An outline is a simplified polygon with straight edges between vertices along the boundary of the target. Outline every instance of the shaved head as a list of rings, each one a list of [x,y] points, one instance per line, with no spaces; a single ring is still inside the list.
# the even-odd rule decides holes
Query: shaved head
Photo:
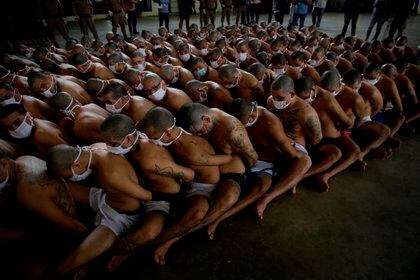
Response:
[[[57,110],[65,110],[70,104],[72,100],[73,99],[71,95],[70,95],[66,92],[60,92],[50,98],[49,104],[54,108]]]
[[[149,132],[158,133],[162,133],[172,126],[174,123],[174,117],[171,112],[166,109],[162,107],[156,107],[149,110],[143,119],[140,125],[140,130],[145,133]]]
[[[288,76],[284,75],[280,75],[275,79],[271,85],[271,90],[274,91],[281,91],[286,94],[290,94],[290,93],[294,88],[294,83],[292,79]]]
[[[176,116],[177,120],[177,124],[183,128],[184,129],[191,132],[192,131],[194,127],[198,126],[202,123],[202,119],[203,115],[208,114],[210,109],[207,107],[201,104],[197,103],[190,103],[182,106],[178,112]]]
[[[334,71],[325,71],[321,77],[321,86],[324,88],[333,88],[337,87],[340,83],[340,78],[336,72]]]
[[[70,170],[72,165],[78,156],[79,150],[75,147],[70,146],[65,144],[59,144],[61,145],[56,145],[49,149],[46,156],[46,163],[48,171],[52,174],[56,176],[61,176],[62,172]]]
[[[164,64],[164,65],[160,67],[159,72],[158,72],[161,77],[165,80],[169,81],[172,80],[174,73],[173,75],[174,70],[174,66],[171,64]]]
[[[95,94],[99,93],[104,89],[104,85],[105,81],[102,80],[97,78],[91,78],[87,80],[86,85],[86,91],[90,94]]]
[[[100,129],[102,134],[110,137],[115,140],[120,140],[124,139],[127,135],[132,134],[135,129],[135,124],[131,118],[123,114],[115,114],[106,118],[101,125]]]
[[[236,98],[238,99],[234,99],[232,103],[230,108],[230,112],[233,116],[237,118],[242,122],[243,120],[247,120],[252,111],[253,107],[253,103],[250,100],[241,98]]]
[[[234,66],[230,64],[223,64],[219,69],[218,74],[220,79],[225,80],[233,79],[234,75],[237,73],[238,69]]]

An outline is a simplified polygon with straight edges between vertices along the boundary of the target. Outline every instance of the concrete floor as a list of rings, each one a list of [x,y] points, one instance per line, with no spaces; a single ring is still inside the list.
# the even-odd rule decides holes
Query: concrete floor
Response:
[[[146,251],[126,263],[117,271],[111,274],[104,271],[103,261],[97,261],[89,279],[120,279],[239,279],[243,280],[258,279],[349,279],[419,279],[420,267],[420,135],[409,136],[399,135],[404,144],[389,160],[368,160],[368,170],[363,174],[349,169],[331,180],[330,192],[321,194],[313,190],[308,186],[299,186],[297,195],[286,194],[270,204],[262,222],[256,220],[251,211],[247,211],[223,223],[217,232],[215,241],[209,241],[204,231],[189,236],[174,246],[168,255],[166,266],[153,265],[151,251]],[[342,26],[343,14],[325,14],[321,29],[331,35],[339,33]],[[420,45],[420,17],[411,18],[406,31],[412,46]],[[141,18],[139,24],[139,30],[146,29],[156,32],[158,27],[156,18]],[[358,36],[364,37],[371,15],[363,14],[359,18]],[[100,21],[97,26],[101,35],[111,29],[108,21]],[[175,28],[178,22],[177,17],[171,17],[171,29]],[[73,37],[77,32],[77,26],[71,26]],[[191,22],[198,22],[196,16]],[[261,19],[266,19],[267,15],[263,15]]]

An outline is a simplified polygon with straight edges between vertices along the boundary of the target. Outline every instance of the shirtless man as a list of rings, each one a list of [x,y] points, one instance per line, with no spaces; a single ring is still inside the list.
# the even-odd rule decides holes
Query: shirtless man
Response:
[[[151,100],[158,106],[164,107],[170,111],[175,114],[181,107],[183,105],[188,103],[192,103],[191,98],[184,92],[178,89],[167,87],[165,82],[156,74],[152,73],[145,76],[142,81],[143,87],[143,91],[146,95]]]
[[[37,94],[44,97],[48,104],[48,99],[52,97],[55,94],[61,91],[64,91],[68,93],[75,99],[84,105],[92,102],[92,100],[84,88],[74,82],[68,80],[58,76],[54,76],[43,72],[32,72],[28,78],[28,83],[32,91]]]
[[[28,84],[28,78],[17,74],[13,74],[12,72],[0,65],[0,82],[7,83],[9,84],[18,90],[19,90],[19,92],[23,94],[31,95],[33,94]]]
[[[373,119],[388,126],[391,130],[390,137],[396,141],[400,141],[392,137],[398,131],[405,120],[403,113],[403,107],[400,95],[399,94],[398,89],[394,81],[390,78],[385,75],[382,75],[380,72],[379,66],[374,63],[370,62],[367,66],[364,73],[363,77],[363,81],[375,86],[381,93],[383,100],[383,107],[381,112],[376,115]]]
[[[246,70],[250,73],[256,77],[262,86],[264,90],[265,97],[268,98],[270,95],[271,88],[271,84],[274,79],[275,74],[272,70],[267,68],[262,64],[258,62],[253,64]]]
[[[295,80],[301,76],[301,73],[298,71],[293,67],[289,66],[285,56],[281,53],[278,53],[274,54],[271,60],[271,64],[267,67],[274,72],[274,77],[278,77],[280,75],[286,75],[290,77],[294,80]]]
[[[71,130],[76,139],[86,144],[90,144],[104,141],[100,131],[100,126],[105,119],[110,115],[106,110],[93,103],[85,105],[82,105],[67,93],[63,92],[59,92],[51,98],[50,103],[52,107],[65,116],[60,122],[61,127],[67,131]]]
[[[182,62],[180,60],[169,55],[167,51],[161,48],[156,48],[158,49],[154,49],[153,52],[150,62],[154,64],[159,67],[164,65],[168,63],[173,65],[176,66],[183,66]]]
[[[81,73],[85,73],[87,74],[89,78],[97,78],[105,80],[113,79],[114,75],[110,69],[99,63],[90,61],[85,57],[81,55],[75,55],[72,60],[74,64]]]
[[[237,63],[241,69],[246,71],[251,64],[258,62],[253,56],[251,56],[249,47],[247,42],[243,40],[244,41],[240,41],[236,46],[236,49],[238,53]]]
[[[76,233],[84,233],[88,230],[82,223],[77,220],[75,205],[71,192],[72,184],[67,184],[64,180],[56,179],[48,175],[45,161],[32,156],[21,156],[14,160],[6,156],[5,152],[0,149],[0,160],[1,188],[0,193],[13,196],[9,198],[16,199],[18,203],[60,228]],[[8,213],[8,215],[13,215],[13,213]]]
[[[216,155],[214,150],[210,144],[202,137],[194,136],[175,125],[175,118],[169,111],[161,107],[150,110],[141,126],[141,130],[144,131],[151,141],[155,141],[159,144],[167,146],[170,151],[175,154],[182,164],[193,169],[195,174],[193,182],[187,189],[186,195],[187,203],[187,208],[183,216],[179,221],[163,231],[154,242],[167,241],[157,247],[155,253],[155,261],[160,264],[165,264],[165,256],[170,247],[187,232],[202,220],[210,207],[209,203],[220,177],[219,174],[219,165],[226,164],[232,160],[231,155]]]
[[[316,112],[309,104],[297,96],[294,91],[294,84],[292,79],[287,76],[278,76],[271,85],[271,95],[267,101],[267,108],[278,117],[284,126],[284,130],[286,134],[291,141],[296,150],[308,154],[306,147],[315,146],[322,140],[322,134],[320,121]],[[289,186],[289,188],[293,188],[292,192],[295,192],[295,186]]]
[[[48,120],[53,120],[56,116],[50,106],[46,103],[34,97],[27,95],[23,95],[16,89],[14,89],[10,84],[0,82],[0,108],[12,104],[19,104],[34,117],[39,119]]]
[[[218,72],[214,69],[206,64],[206,62],[201,58],[195,58],[197,59],[193,60],[191,64],[192,70],[196,79],[202,81],[209,81],[209,80],[220,84],[221,80],[219,79]]]
[[[386,157],[390,156],[390,150],[384,147],[378,148],[386,141],[390,134],[390,130],[386,125],[372,121],[371,117],[380,111],[381,106],[383,106],[383,101],[380,92],[373,86],[365,82],[362,82],[362,77],[358,70],[348,70],[343,77],[343,83],[348,87],[354,90],[363,98],[365,104],[364,115],[361,119],[360,118],[353,128],[353,138],[361,149],[361,155],[363,157],[370,152],[375,152],[376,156],[382,157]],[[387,142],[396,142],[399,146],[399,141],[394,141],[391,139]]]
[[[147,187],[152,190],[152,200],[145,204],[145,212],[144,223],[140,228],[117,241],[112,251],[119,255],[112,258],[108,265],[108,269],[112,271],[116,269],[122,262],[132,255],[134,250],[152,241],[161,231],[164,225],[166,215],[170,213],[171,202],[177,201],[177,194],[180,189],[179,180],[187,182],[193,181],[194,173],[192,169],[176,164],[170,153],[164,147],[155,144],[148,140],[146,135],[136,130],[134,123],[131,119],[124,115],[116,114],[106,119],[101,128],[102,133],[106,139],[107,149],[111,152],[117,154],[127,154],[133,161],[137,163],[144,177]],[[168,129],[164,132],[172,135],[171,129]]]
[[[95,63],[98,63],[104,66],[106,66],[105,62],[102,59],[95,56],[89,53],[83,45],[79,44],[75,44],[71,49],[69,52],[72,56],[73,57],[77,55],[81,55],[85,57],[86,59],[91,61]]]
[[[236,98],[237,97],[248,99],[252,101],[256,101],[263,106],[266,102],[264,91],[262,86],[254,76],[248,72],[238,69],[231,65],[226,64],[221,66],[218,72],[219,74],[219,78],[222,82],[220,83],[231,92],[232,97]]]
[[[193,101],[193,102],[197,102],[211,108],[217,108],[226,112],[228,109],[233,99],[230,94],[228,90],[217,83],[210,81],[206,81],[190,80],[186,85],[186,92]]]
[[[299,182],[311,165],[311,161],[308,155],[298,151],[293,147],[289,138],[287,138],[284,132],[282,123],[274,114],[263,107],[258,106],[250,101],[245,99],[235,99],[232,104],[231,109],[232,114],[238,118],[245,126],[251,141],[255,147],[258,154],[258,162],[250,169],[251,177],[256,185],[260,187],[262,191],[257,195],[258,201],[256,207],[256,211],[259,218],[262,219],[264,211],[268,203],[278,196],[295,186]],[[214,230],[220,221],[229,216],[229,214],[234,213],[234,209],[240,207],[238,203],[215,222],[211,226]],[[281,168],[274,166],[281,164]],[[273,187],[269,189],[272,183],[274,183]],[[275,174],[277,169],[280,174]],[[248,198],[252,199],[252,195]]]
[[[8,132],[13,140],[27,150],[28,154],[38,155],[43,157],[49,148],[58,144],[65,144],[69,142],[65,135],[56,124],[50,121],[33,118],[20,104],[11,104],[4,107],[0,110],[0,123]]]
[[[107,61],[109,69],[115,74],[117,78],[120,78],[124,73],[127,69],[131,67],[128,63],[124,61],[122,56],[121,53],[114,53],[109,56]]]
[[[333,82],[333,78],[337,76],[332,71],[328,71],[321,77],[321,84],[322,88],[315,88],[311,77],[303,77],[298,79],[295,84],[295,93],[304,100],[310,104],[316,111],[319,117],[321,123],[323,139],[316,147],[313,154],[311,154],[314,159],[314,164],[305,177],[314,175],[314,180],[318,188],[322,191],[328,191],[329,187],[328,181],[331,177],[344,170],[360,158],[360,150],[356,143],[350,138],[341,136],[340,129],[350,129],[353,125],[354,119],[350,118],[343,110],[340,105],[332,94],[340,85]]]
[[[244,203],[246,207],[245,201],[246,196],[239,200],[242,189],[246,183],[245,173],[246,169],[253,167],[257,160],[258,156],[251,143],[244,127],[236,118],[216,108],[210,108],[198,103],[192,103],[183,106],[177,115],[177,122],[185,129],[195,135],[204,137],[219,151],[227,155],[232,155],[232,160],[228,163],[220,166],[220,179],[215,200],[212,206],[208,211],[206,216],[192,231],[205,226],[214,222],[233,206],[237,203]],[[211,239],[213,238],[213,231],[209,228],[208,233]]]
[[[236,64],[232,62],[227,60],[227,59],[224,55],[221,49],[217,48],[215,48],[211,50],[209,54],[210,65],[213,69],[218,70],[222,65],[226,64],[230,64],[236,66]]]
[[[185,90],[187,82],[194,79],[194,75],[187,69],[183,67],[179,66],[174,66],[171,64],[164,64],[164,65],[160,67],[159,71],[157,73],[166,83],[168,86],[176,88],[183,90]]]
[[[177,54],[178,52],[178,57],[181,61],[184,67],[189,70],[192,71],[193,71],[192,66],[192,62],[198,57],[191,53],[191,49],[189,45],[186,43],[181,43],[178,47]]]
[[[112,39],[117,45],[117,46],[121,51],[129,56],[131,56],[132,53],[137,50],[137,48],[134,44],[126,42],[124,39],[124,37],[119,34],[115,34]]]
[[[140,123],[143,118],[148,111],[155,106],[152,102],[143,97],[139,96],[131,96],[123,86],[118,84],[114,84],[106,87],[104,90],[102,97],[106,110],[112,114],[121,113],[125,114],[131,118],[135,123]]]
[[[158,67],[147,61],[146,60],[145,56],[140,50],[136,50],[131,53],[130,58],[132,59],[133,67],[134,68],[141,71],[150,71],[156,73],[158,73],[159,69]]]
[[[93,173],[96,182],[101,188],[94,187],[81,189],[79,194],[85,205],[89,205],[96,213],[95,222],[96,227],[74,252],[61,263],[53,274],[57,277],[76,272],[83,266],[109,249],[119,236],[128,231],[138,222],[141,215],[139,212],[142,201],[147,201],[152,198],[152,194],[140,185],[136,174],[130,163],[123,157],[107,151],[104,144],[98,144],[88,147],[73,147],[66,145],[56,145],[47,152],[47,165],[48,171],[57,176],[75,181],[83,181]]]
[[[304,54],[300,51],[297,51],[291,54],[291,64],[295,69],[296,70],[302,74],[302,76],[307,76],[311,77],[316,85],[320,85],[320,81],[321,79],[319,74],[315,69],[315,68],[310,65],[307,64],[305,58]]]

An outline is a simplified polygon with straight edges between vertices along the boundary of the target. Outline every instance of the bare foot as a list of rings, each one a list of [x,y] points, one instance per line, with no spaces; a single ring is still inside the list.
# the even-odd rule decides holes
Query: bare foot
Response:
[[[216,221],[212,223],[208,226],[207,232],[210,240],[214,240],[214,238],[215,232],[217,228],[219,223]]]
[[[258,199],[256,206],[256,212],[259,219],[261,220],[263,219],[263,215],[269,201],[268,201],[266,196],[264,195]]]
[[[74,272],[73,276],[73,280],[81,280],[86,279],[87,267],[85,266],[81,268],[75,272]]]
[[[164,242],[157,247],[154,252],[154,260],[157,264],[164,265],[166,264],[166,258],[165,260],[166,255],[173,243],[174,242]]]
[[[314,179],[317,187],[323,192],[328,192],[329,188],[328,179],[326,175],[327,174],[318,174],[314,176]]]
[[[130,257],[133,255],[131,254],[127,254],[125,255],[119,255],[113,256],[109,262],[108,263],[107,267],[110,272],[112,272],[116,270],[122,263]]]
[[[296,194],[297,190],[297,185],[294,185],[291,190],[292,192],[292,194]]]
[[[371,158],[375,158],[380,159],[389,158],[392,154],[392,149],[384,147],[383,148],[382,146],[372,150],[368,153],[368,157]]]
[[[356,160],[354,164],[361,172],[365,172],[367,168],[367,163],[363,160],[360,159]]]
[[[388,137],[384,142],[384,146],[386,146],[388,148],[392,149],[396,149],[396,148],[400,147],[401,143],[401,141],[397,139],[392,137]]]
[[[406,132],[410,134],[415,134],[416,130],[412,127],[406,122],[405,121],[401,128],[402,129]]]

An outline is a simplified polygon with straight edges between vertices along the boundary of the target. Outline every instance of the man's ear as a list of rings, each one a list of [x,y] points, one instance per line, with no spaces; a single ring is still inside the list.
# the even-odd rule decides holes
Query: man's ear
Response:
[[[211,120],[210,116],[206,115],[202,115],[201,118],[201,120],[209,123],[211,122]]]

